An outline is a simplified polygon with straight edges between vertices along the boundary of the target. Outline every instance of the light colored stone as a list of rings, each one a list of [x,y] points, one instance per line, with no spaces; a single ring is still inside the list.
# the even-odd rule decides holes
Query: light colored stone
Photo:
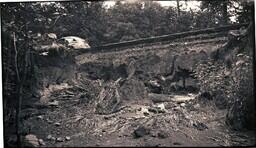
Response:
[[[245,61],[241,60],[240,60],[236,62],[236,66],[240,65],[245,63]]]
[[[39,139],[38,141],[40,145],[45,145],[45,141],[44,143],[43,139]]]
[[[180,110],[180,106],[176,106],[174,109],[174,111]]]
[[[57,142],[63,142],[64,141],[63,138],[59,137],[57,138]]]
[[[49,102],[48,105],[53,106],[58,106],[59,104],[59,102],[55,100],[53,102]]]
[[[180,106],[183,107],[187,104],[184,103],[181,103]]]
[[[67,137],[66,135],[65,140],[69,141],[71,139],[68,135]]]
[[[48,135],[47,138],[47,140],[51,140],[52,139],[52,135]]]
[[[164,103],[160,103],[162,104],[158,104],[156,107],[161,110],[165,110],[165,107]]]
[[[225,71],[224,74],[226,76],[230,75],[232,73],[229,71]]]
[[[38,147],[39,146],[39,142],[38,138],[34,135],[33,134],[29,134],[25,136],[25,141],[26,145],[30,146],[30,145],[34,147]]]
[[[41,115],[37,116],[37,119],[43,119],[43,117],[44,116]]]
[[[90,48],[90,46],[87,41],[79,37],[73,36],[68,36],[66,37],[62,37],[61,40],[64,40],[69,44],[67,45],[75,49],[84,48]]]
[[[183,102],[195,99],[195,96],[197,95],[190,94],[188,95],[174,95],[173,98],[171,98],[172,101],[177,102]]]
[[[59,126],[62,125],[58,122],[55,122],[54,124],[55,126]]]
[[[243,57],[245,55],[243,54],[237,54],[237,57]]]
[[[47,34],[49,38],[53,39],[57,39],[57,35],[54,33],[50,33],[48,34]]]

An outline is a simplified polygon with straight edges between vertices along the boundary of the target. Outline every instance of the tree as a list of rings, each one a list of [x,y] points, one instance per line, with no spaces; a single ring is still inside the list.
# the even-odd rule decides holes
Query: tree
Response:
[[[33,62],[31,61],[33,56],[32,46],[33,42],[33,35],[44,32],[44,30],[50,30],[51,21],[48,16],[52,16],[50,12],[56,12],[51,10],[51,6],[47,9],[50,14],[48,15],[44,14],[45,9],[40,9],[44,6],[38,3],[10,3],[6,4],[1,4],[1,11],[3,22],[3,51],[9,54],[4,54],[3,59],[5,67],[3,68],[5,72],[4,77],[8,78],[5,83],[13,85],[12,87],[4,86],[5,91],[7,91],[10,93],[4,93],[4,102],[6,102],[6,108],[13,109],[12,103],[14,106],[16,111],[16,115],[15,117],[16,121],[15,128],[18,142],[17,140],[18,146],[21,141],[21,135],[22,129],[21,124],[22,120],[20,118],[22,102],[24,97],[24,92],[29,90],[28,84],[33,84],[28,81],[33,80]],[[8,79],[9,76],[15,76],[10,79]],[[27,79],[28,77],[32,78],[31,80]],[[28,73],[29,70],[32,73]]]
[[[176,0],[177,6],[177,17],[181,16],[180,15],[180,5],[179,0]]]
[[[229,19],[228,14],[228,5],[231,3],[227,0],[217,1],[218,0],[215,0],[211,1],[202,1],[201,5],[201,9],[203,10],[207,10],[208,12],[212,12],[211,13],[210,17],[214,17],[216,19],[216,23],[224,25],[228,23]]]

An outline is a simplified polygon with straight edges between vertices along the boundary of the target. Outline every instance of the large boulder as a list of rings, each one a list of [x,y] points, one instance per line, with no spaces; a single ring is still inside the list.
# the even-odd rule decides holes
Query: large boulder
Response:
[[[33,45],[33,49],[38,52],[43,56],[46,56],[50,54],[53,54],[61,52],[71,52],[71,54],[74,50],[81,49],[90,49],[90,47],[89,43],[85,39],[75,36],[69,36],[63,37],[58,39],[56,34],[52,33],[47,33],[42,35],[40,34],[34,35],[33,38],[34,40]]]
[[[88,42],[86,40],[79,37],[73,36],[65,36],[67,37],[63,37],[59,40],[61,40],[65,42],[66,46],[70,47],[74,49],[86,48],[90,48],[90,46]]]

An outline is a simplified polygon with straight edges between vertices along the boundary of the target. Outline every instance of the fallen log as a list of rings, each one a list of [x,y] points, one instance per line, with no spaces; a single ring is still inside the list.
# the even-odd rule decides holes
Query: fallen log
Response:
[[[172,40],[189,36],[197,35],[202,34],[207,34],[220,32],[232,30],[237,29],[244,26],[248,26],[248,23],[244,23],[242,24],[228,25],[220,27],[203,29],[202,30],[198,30],[185,32],[176,33],[167,35],[145,38],[134,40],[116,43],[114,43],[98,46],[97,47],[85,48],[77,49],[76,51],[77,53],[94,52],[104,52],[102,51],[113,49],[122,47],[138,45],[139,44],[150,43],[154,43],[159,42]]]

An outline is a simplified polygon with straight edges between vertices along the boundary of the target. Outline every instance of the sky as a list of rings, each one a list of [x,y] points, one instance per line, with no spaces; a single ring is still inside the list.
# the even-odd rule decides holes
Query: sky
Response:
[[[193,10],[199,10],[200,2],[198,1],[190,1],[184,2],[186,1],[180,1],[180,5],[182,5],[181,8],[183,10],[190,10],[190,8]],[[168,7],[169,6],[176,7],[177,5],[176,1],[172,0],[173,1],[155,1],[161,4],[160,5]],[[106,1],[105,4],[107,7],[110,7],[114,5],[115,3],[115,1]],[[138,0],[126,0],[127,2],[131,2],[131,3],[136,1]]]

